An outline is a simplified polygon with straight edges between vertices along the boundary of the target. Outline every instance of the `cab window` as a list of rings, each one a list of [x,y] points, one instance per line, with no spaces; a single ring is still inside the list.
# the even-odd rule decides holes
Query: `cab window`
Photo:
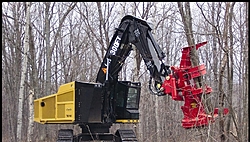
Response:
[[[125,108],[138,108],[139,107],[137,102],[139,101],[137,101],[138,97],[137,99],[137,93],[138,93],[136,88],[129,88],[128,93],[127,103],[127,107]]]

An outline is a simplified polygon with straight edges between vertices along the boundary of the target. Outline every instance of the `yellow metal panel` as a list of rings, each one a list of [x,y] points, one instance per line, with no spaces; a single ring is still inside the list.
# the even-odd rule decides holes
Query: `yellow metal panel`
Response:
[[[64,84],[60,86],[57,93],[34,100],[34,121],[44,124],[45,123],[55,123],[53,124],[62,123],[73,123],[75,119],[75,82],[69,82],[71,83]]]
[[[43,99],[42,99],[41,103],[40,107],[41,105],[42,111],[42,118],[45,119],[50,119],[55,118],[55,99],[56,95],[51,95],[53,96]],[[43,103],[45,104],[42,104]],[[45,106],[42,106],[43,105]]]
[[[75,82],[69,82],[71,83],[67,83],[60,86],[57,93],[59,95],[61,95],[65,93],[73,91],[75,88]],[[72,98],[69,98],[65,100],[71,99]]]
[[[62,102],[73,101],[74,97],[73,99],[73,95],[72,91],[74,90],[66,90],[70,92],[67,92],[60,94],[57,95],[57,102]]]
[[[39,121],[39,100],[35,100],[34,103],[34,119],[35,121]]]
[[[65,105],[63,104],[58,104],[57,107],[57,117],[58,119],[63,118],[64,118],[65,114]]]
[[[74,112],[75,114],[74,108],[74,104],[71,100],[71,102],[65,103],[61,103],[57,104],[57,119],[64,119],[62,118],[70,119],[74,119]]]
[[[72,118],[74,115],[74,110],[73,112],[74,108],[73,103],[69,104],[65,104],[65,118],[69,118],[74,119]]]

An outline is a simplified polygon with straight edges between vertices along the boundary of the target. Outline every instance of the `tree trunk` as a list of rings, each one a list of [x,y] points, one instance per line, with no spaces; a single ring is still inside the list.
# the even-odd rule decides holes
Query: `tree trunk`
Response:
[[[245,39],[245,45],[243,55],[245,59],[244,59],[245,69],[243,82],[244,86],[243,103],[243,123],[244,121],[243,129],[243,133],[242,137],[243,141],[245,141],[249,140],[249,102],[248,104],[249,96],[249,62],[248,58],[249,52],[248,53],[249,49],[249,30],[246,30]],[[248,19],[249,19],[249,3],[247,2],[245,3],[246,15],[246,19]],[[246,24],[245,22],[246,27],[244,28],[249,29],[249,22],[250,21],[246,20]]]
[[[224,119],[222,115],[222,112],[224,108],[224,99],[225,97],[223,81],[224,73],[226,65],[226,64],[228,61],[227,53],[225,53],[221,62],[219,76],[219,103],[220,107],[219,111],[220,109],[219,116],[219,124],[220,136],[221,142],[225,141],[225,136],[224,123]]]
[[[214,77],[213,81],[214,79],[212,86],[213,84],[212,89],[213,87],[213,92],[217,99],[217,93],[215,92],[218,92],[218,83],[219,85],[218,76],[218,69],[219,57],[221,55],[217,53],[219,52],[220,54],[220,50],[217,46],[217,41],[218,43],[216,36],[217,38],[216,32],[217,30],[215,26],[212,26],[212,48],[213,66],[212,68]],[[216,25],[216,18],[215,3],[212,3],[212,15],[211,13],[212,21],[212,25]],[[216,100],[213,104],[213,107],[215,107],[215,105],[217,102]]]
[[[50,46],[50,15],[49,8],[50,10],[50,2],[46,2],[45,5],[45,32],[44,30],[45,35],[46,51],[46,71],[45,88],[45,95],[50,95],[51,89],[50,91],[51,85],[51,55],[52,50]],[[46,139],[47,135],[47,125],[45,125],[41,127],[43,130],[41,132],[39,140],[45,141],[44,140]]]
[[[27,73],[28,54],[29,46],[29,34],[30,16],[30,2],[26,2],[27,10],[26,15],[26,19],[25,36],[24,51],[23,58],[24,56],[22,63],[21,74],[21,78],[19,94],[18,105],[17,129],[17,141],[22,141],[22,131],[23,107],[23,103],[25,90],[24,89],[25,85],[25,81]]]
[[[228,23],[229,17],[229,10],[230,4],[228,3],[226,4],[225,17],[225,25],[223,30],[222,39],[222,43],[220,43],[221,48],[223,49],[224,53],[223,57],[221,61],[219,75],[219,124],[220,138],[221,142],[224,142],[226,139],[225,129],[224,126],[225,121],[223,117],[224,102],[225,100],[226,95],[224,89],[225,87],[223,77],[224,79],[224,72],[226,68],[227,63],[229,58],[228,41],[228,36],[227,38],[228,32],[228,28],[229,21]]]
[[[34,108],[33,104],[34,98],[34,91],[32,90],[30,90],[29,95],[29,117],[28,121],[29,119],[28,128],[27,138],[28,142],[32,142],[33,135],[34,123],[33,117],[34,115]]]
[[[234,65],[233,58],[233,39],[232,24],[233,12],[233,8],[235,3],[236,2],[232,3],[231,7],[230,7],[228,23],[229,24],[228,26],[230,40],[229,38],[230,45],[229,52],[229,56],[228,58],[230,59],[226,59],[230,62],[227,62],[227,66],[228,76],[227,80],[228,82],[228,93],[229,91],[228,96],[228,100],[227,98],[230,108],[232,108],[232,103],[233,87],[233,63]],[[235,115],[233,114],[235,113],[230,113],[229,112],[226,126],[225,130],[226,128],[227,136],[228,136],[229,136],[231,120],[232,120],[232,115]],[[231,112],[234,110],[232,109],[230,109]],[[229,141],[229,140],[230,139],[226,140]],[[226,137],[228,138],[230,137],[228,137]]]
[[[190,53],[191,66],[194,67],[199,65],[199,59],[197,51],[195,46],[195,42],[193,34],[192,25],[192,20],[190,7],[190,3],[188,2],[185,3],[185,10],[184,12],[183,5],[181,2],[177,2],[179,10],[181,15],[182,21],[184,25],[184,30],[186,35],[187,41],[189,46],[192,46]],[[202,101],[204,104],[205,109],[207,114],[211,114],[213,112],[212,108],[211,101],[207,95],[202,95]],[[203,78],[201,77],[196,77],[198,78],[194,78],[194,80],[196,83],[197,88],[204,87]]]

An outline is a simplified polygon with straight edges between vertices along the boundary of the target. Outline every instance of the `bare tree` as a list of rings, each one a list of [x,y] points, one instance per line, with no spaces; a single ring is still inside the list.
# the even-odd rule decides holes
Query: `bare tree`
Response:
[[[29,120],[28,129],[27,138],[28,142],[32,142],[33,140],[32,141],[33,136],[33,132],[34,126],[33,128],[34,124],[33,126],[34,120],[33,121],[34,110],[33,106],[34,96],[34,91],[32,90],[30,90],[29,95]]]
[[[22,128],[23,110],[23,105],[24,95],[25,91],[24,91],[26,75],[27,75],[27,66],[28,60],[29,42],[29,36],[30,18],[30,2],[27,2],[26,5],[27,9],[26,14],[25,38],[24,45],[23,58],[21,72],[22,73],[21,78],[19,94],[18,107],[18,114],[17,119],[18,117],[17,130],[17,141],[22,141],[22,136],[21,131],[22,133]]]
[[[243,119],[243,124],[246,124],[244,125],[243,126],[243,136],[246,138],[242,140],[249,140],[249,113],[248,115],[249,109],[249,89],[249,59],[248,55],[249,51],[249,20],[248,22],[249,16],[249,3],[247,2],[245,3],[244,3],[246,11],[245,12],[245,17],[246,21],[245,25],[245,29],[247,29],[245,33],[245,38],[244,55],[244,62],[245,66],[244,79],[244,95],[245,93],[243,100]]]
[[[3,122],[3,125],[7,124],[8,128],[7,131],[3,131],[4,134],[5,132],[9,133],[10,140],[15,141],[16,141],[17,119],[18,98],[19,96],[17,95],[20,88],[20,80],[21,74],[20,70],[22,65],[21,63],[22,59],[22,41],[23,21],[20,19],[25,19],[23,7],[22,3],[18,2],[15,3],[13,3],[3,4],[3,9],[6,10],[2,12],[3,19],[2,28],[4,32],[2,33],[3,43],[3,65],[3,74],[2,72],[4,82],[2,87],[5,91],[2,96],[3,96],[3,100],[5,100],[7,107],[7,114],[3,114],[7,116],[8,116],[8,122],[7,123]],[[4,118],[3,121],[5,120]]]
[[[50,95],[51,93],[51,86],[52,86],[51,82],[52,74],[51,70],[52,60],[52,55],[56,45],[57,45],[59,36],[65,20],[67,16],[75,6],[76,6],[77,2],[70,3],[65,12],[61,17],[59,17],[57,30],[54,31],[54,30],[51,31],[51,24],[54,13],[53,14],[54,6],[57,4],[53,2],[51,6],[51,2],[46,2],[44,3],[45,7],[45,19],[44,17],[45,23],[44,35],[43,37],[45,38],[46,50],[46,73],[45,93],[46,95]],[[48,133],[47,129],[47,125],[43,127],[46,129],[41,133],[40,138],[42,139],[46,138],[46,136]],[[52,33],[54,32],[53,39],[51,39],[51,33]],[[45,134],[42,134],[43,133]]]
[[[178,6],[182,19],[182,21],[184,25],[184,29],[187,40],[189,46],[192,46],[190,53],[191,66],[192,65],[193,67],[199,65],[199,59],[198,54],[195,47],[195,41],[193,33],[192,22],[192,17],[190,7],[190,3],[188,2],[186,2],[184,7],[183,8],[183,4],[181,2],[177,2]],[[207,114],[212,114],[213,110],[212,109],[211,101],[207,95],[202,95],[202,100],[205,106],[205,107]],[[197,88],[204,87],[204,82],[202,77],[196,77],[198,78],[194,78],[194,80],[196,83]],[[185,10],[184,8],[185,7]]]
[[[191,13],[190,4],[189,2],[185,2],[184,7],[182,2],[177,2],[179,11],[181,16],[182,21],[184,26],[184,29],[187,40],[188,46],[191,46],[190,57],[191,65],[192,67],[200,65],[199,64],[199,58],[198,53],[195,47],[195,43],[194,34],[192,26],[193,26],[192,21],[192,17]],[[211,100],[212,99],[208,96],[210,95],[202,94],[201,98],[207,115],[211,115],[213,114],[213,110]],[[201,138],[200,136],[202,142],[203,141],[209,137],[210,137],[210,133],[208,132],[211,130],[204,128],[206,129],[198,129],[199,134],[200,132]],[[196,87],[199,88],[204,88],[205,86],[205,82],[201,75],[200,77],[194,78],[194,82],[196,83]]]
[[[192,21],[192,17],[190,7],[190,3],[188,2],[186,2],[183,8],[183,3],[181,2],[177,2],[178,6],[182,19],[182,21],[184,25],[184,29],[187,40],[189,46],[193,46],[194,47],[195,43],[195,40],[193,36],[194,32],[193,34]],[[199,62],[197,53],[195,47],[194,49],[193,47],[190,54],[192,66],[196,66],[199,65]],[[198,86],[200,86],[199,84]]]
[[[219,75],[219,99],[220,109],[221,113],[219,113],[219,122],[220,136],[220,140],[223,142],[226,140],[226,134],[224,126],[225,120],[223,117],[223,112],[222,112],[224,108],[224,103],[226,95],[225,92],[223,85],[224,71],[226,70],[226,66],[229,61],[229,45],[228,36],[229,24],[230,9],[231,5],[230,3],[226,3],[225,18],[225,25],[222,34],[221,40],[219,40],[219,46],[220,44],[224,52],[224,54],[222,60],[220,64]],[[234,117],[233,113],[234,113],[232,109],[230,109],[231,111],[231,113]],[[230,108],[232,107],[231,105]],[[236,126],[237,128],[237,125]]]
[[[230,29],[234,27],[232,17],[234,20],[235,15],[239,15],[239,11],[237,14],[234,14],[235,10],[233,10],[236,3],[218,3],[213,3],[212,7],[212,11],[214,16],[213,18],[215,22],[210,22],[206,16],[204,16],[204,10],[200,7],[202,14],[208,23],[212,25],[215,33],[214,39],[216,39],[220,50],[223,57],[220,61],[219,80],[218,88],[219,90],[219,102],[221,113],[222,113],[224,107],[228,102],[229,108],[229,113],[227,121],[225,121],[224,115],[220,114],[219,128],[221,139],[221,141],[230,141],[229,131],[231,132],[237,141],[242,141],[244,136],[242,136],[240,124],[241,124],[241,111],[235,112],[233,104],[233,94],[236,87],[233,86],[233,80],[232,77],[235,78],[235,74],[234,74],[237,64],[234,64],[235,61],[232,59],[237,59],[235,57],[237,49],[232,47],[236,46],[234,40],[239,40],[242,47],[244,47],[244,38],[237,39],[234,35],[237,35],[233,32],[239,31]],[[225,9],[225,12],[223,21],[224,25],[220,25],[221,18],[218,16],[223,13],[221,13],[222,7]],[[244,24],[239,24],[243,21],[237,19],[236,25],[241,25],[240,28]],[[230,130],[230,123],[231,119],[233,122],[233,130]],[[243,72],[245,71],[239,70],[239,79]],[[241,37],[244,32],[242,28],[237,29],[240,29]],[[240,86],[242,79],[240,79],[238,84],[234,84],[235,85]],[[238,102],[242,101],[239,96],[237,96]],[[227,76],[227,82],[222,80]],[[238,114],[238,118],[236,117],[236,113]],[[245,67],[240,65],[240,68]],[[236,131],[235,134],[231,131]],[[220,29],[223,29],[222,33]],[[241,106],[240,104],[236,106]],[[225,5],[226,9],[223,6]],[[241,110],[241,107],[238,108]],[[234,72],[232,70],[233,67]],[[225,73],[227,70],[227,74]],[[224,102],[226,99],[226,103]],[[241,90],[241,88],[238,89]]]
[[[230,107],[231,106],[232,106],[233,87],[234,78],[233,76],[234,70],[233,65],[234,67],[234,61],[233,56],[234,52],[233,47],[233,30],[232,26],[233,14],[234,14],[233,10],[235,3],[236,2],[233,2],[230,7],[229,12],[228,19],[228,23],[229,41],[229,47],[228,51],[229,53],[227,65],[227,69],[228,79],[227,77],[228,85],[228,95],[227,99]],[[225,127],[227,134],[228,137],[229,136],[231,120],[233,116],[235,118],[232,120],[236,120],[236,116],[231,107],[230,111],[233,113],[229,113],[227,121],[226,128]]]

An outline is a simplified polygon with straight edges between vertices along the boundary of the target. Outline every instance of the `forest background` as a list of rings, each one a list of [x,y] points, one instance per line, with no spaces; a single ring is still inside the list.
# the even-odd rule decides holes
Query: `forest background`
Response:
[[[33,100],[56,92],[61,84],[77,80],[89,82],[94,82],[107,48],[115,30],[123,17],[128,14],[148,21],[152,26],[153,35],[160,46],[166,54],[165,63],[172,66],[179,66],[182,48],[189,45],[187,38],[189,34],[193,34],[193,41],[197,43],[207,41],[209,42],[198,50],[199,62],[206,65],[207,73],[203,79],[206,84],[212,87],[213,91],[209,96],[212,107],[229,108],[230,114],[205,128],[199,129],[185,129],[181,127],[181,121],[183,114],[180,108],[184,102],[173,101],[170,96],[157,96],[151,95],[147,87],[149,74],[142,60],[140,63],[133,61],[139,54],[133,53],[125,64],[119,76],[123,80],[139,81],[143,84],[140,103],[140,122],[135,127],[130,125],[117,127],[133,127],[140,142],[176,142],[199,142],[218,142],[245,142],[249,140],[248,104],[249,92],[248,88],[249,72],[248,56],[249,2],[200,2],[196,3],[168,2],[2,2],[2,141],[7,142],[17,141],[21,142],[30,141],[55,141],[57,136],[57,130],[61,128],[71,128],[78,132],[78,126],[72,125],[42,125],[33,122]]]

